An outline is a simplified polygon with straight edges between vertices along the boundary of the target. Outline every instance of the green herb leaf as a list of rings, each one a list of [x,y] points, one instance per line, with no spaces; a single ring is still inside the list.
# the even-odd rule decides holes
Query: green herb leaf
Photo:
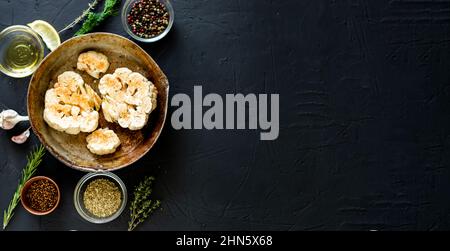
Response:
[[[118,10],[120,6],[121,0],[106,0],[104,6],[103,11],[100,13],[89,12],[87,15],[86,19],[83,23],[81,28],[75,33],[75,36],[82,35],[90,32],[96,27],[99,25],[110,16],[114,16],[118,14]]]
[[[160,207],[161,203],[159,200],[154,201],[149,198],[152,192],[152,182],[154,181],[154,177],[147,177],[137,185],[134,191],[134,197],[130,207],[130,220],[129,222],[128,231],[132,231],[141,223],[153,213],[156,209]]]
[[[45,148],[41,145],[33,150],[27,157],[27,166],[23,169],[21,178],[12,199],[9,204],[8,209],[4,210],[3,219],[3,229],[5,229],[14,215],[14,210],[18,204],[20,200],[20,193],[23,186],[34,174],[36,172],[37,168],[42,161],[42,159],[45,154]]]
[[[88,8],[84,10],[80,16],[76,18],[73,22],[69,24],[57,33],[61,33],[69,29],[73,28],[73,27],[84,19],[98,4],[101,0],[94,0],[93,2],[88,4]]]

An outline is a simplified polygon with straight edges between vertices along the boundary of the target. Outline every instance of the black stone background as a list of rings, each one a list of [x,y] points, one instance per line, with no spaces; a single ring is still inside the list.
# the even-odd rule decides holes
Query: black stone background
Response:
[[[115,173],[123,178],[130,191],[144,175],[155,175],[154,197],[163,200],[163,210],[156,213],[137,230],[448,230],[450,226],[450,50],[449,45],[450,1],[382,0],[378,1],[360,0],[279,0],[173,0],[176,18],[174,28],[164,40],[154,44],[140,44],[159,64],[170,80],[171,94],[182,93],[192,94],[194,85],[202,85],[204,93],[280,93],[280,138],[274,142],[261,142],[257,131],[182,130],[175,131],[168,122],[156,146],[139,163]],[[33,217],[19,206],[8,230],[126,230],[128,212],[110,224],[96,225],[83,221],[75,211],[72,200],[74,186],[84,174],[64,166],[48,154],[38,173],[55,178],[62,190],[62,200],[58,210],[46,217]],[[0,0],[0,28],[15,24],[25,24],[36,19],[47,20],[60,29],[76,17],[87,6],[88,0],[41,1],[21,0]],[[18,129],[13,132],[0,131],[0,208],[6,208],[16,186],[26,155],[37,142],[35,137],[23,147],[13,144],[9,139]],[[26,92],[29,79],[14,79],[1,75],[0,105],[26,113]],[[126,35],[121,25],[120,17],[114,17],[96,30]],[[67,39],[73,32],[68,32],[62,38]]]

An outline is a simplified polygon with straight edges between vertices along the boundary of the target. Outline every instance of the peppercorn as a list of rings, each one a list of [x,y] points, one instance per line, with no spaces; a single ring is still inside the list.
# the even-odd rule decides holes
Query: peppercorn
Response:
[[[140,37],[145,38],[150,38],[158,36],[160,34],[168,27],[170,16],[165,5],[158,0],[140,0],[133,4],[129,13],[127,16],[127,21],[133,33]]]
[[[58,192],[56,186],[51,182],[47,180],[36,180],[31,184],[26,193],[26,198],[30,207],[35,210],[42,212],[45,212],[51,209],[56,205],[58,198]]]

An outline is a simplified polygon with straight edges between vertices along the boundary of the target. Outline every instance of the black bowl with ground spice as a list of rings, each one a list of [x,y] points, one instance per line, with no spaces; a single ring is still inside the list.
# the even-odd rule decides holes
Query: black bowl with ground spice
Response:
[[[171,12],[173,16],[173,10],[170,4],[167,0],[136,0],[134,1],[130,1],[130,6],[125,10],[128,10],[126,14],[126,21],[128,25],[129,30],[135,35],[143,39],[149,39],[154,38],[160,35],[170,27],[171,23]]]
[[[26,210],[33,214],[38,215],[42,215],[47,214],[53,211],[58,205],[60,196],[58,187],[54,181],[47,177],[42,176],[38,176],[31,179],[26,183],[22,189],[21,196],[21,200],[22,204]]]

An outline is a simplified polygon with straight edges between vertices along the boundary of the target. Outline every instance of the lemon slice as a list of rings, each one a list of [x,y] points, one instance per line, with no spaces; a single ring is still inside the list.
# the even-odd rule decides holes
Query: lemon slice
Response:
[[[58,33],[52,25],[45,21],[41,20],[37,20],[33,22],[28,24],[27,24],[32,30],[39,34],[50,51],[52,51],[56,49],[61,43],[61,41]]]

